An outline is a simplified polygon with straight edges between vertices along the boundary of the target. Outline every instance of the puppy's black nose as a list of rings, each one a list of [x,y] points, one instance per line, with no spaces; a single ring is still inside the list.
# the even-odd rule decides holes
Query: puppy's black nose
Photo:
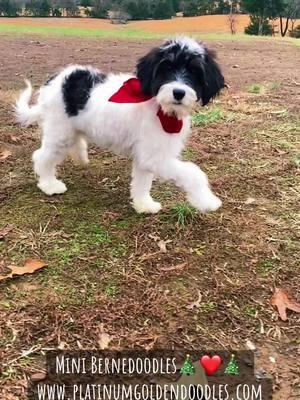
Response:
[[[180,100],[182,100],[185,95],[185,90],[181,89],[174,89],[173,91],[173,95],[175,99],[179,101]]]

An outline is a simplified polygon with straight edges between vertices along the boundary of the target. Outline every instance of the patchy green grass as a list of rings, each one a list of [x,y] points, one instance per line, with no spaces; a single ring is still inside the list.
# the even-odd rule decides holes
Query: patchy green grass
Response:
[[[250,132],[250,135],[255,137],[259,140],[269,143],[271,146],[280,151],[289,153],[291,158],[297,166],[297,157],[299,157],[300,147],[300,119],[290,119],[288,115],[284,115],[284,120],[276,123],[270,126],[270,125],[265,129],[258,129],[256,128]]]
[[[162,35],[150,33],[140,30],[129,27],[120,26],[113,30],[95,29],[90,29],[67,27],[59,27],[37,26],[28,26],[5,24],[0,24],[0,33],[8,33],[16,35],[31,34],[46,36],[66,36],[88,38],[109,38],[132,39],[152,39],[157,38],[162,36]]]
[[[187,147],[182,153],[182,159],[187,161],[190,160],[191,160],[196,156],[197,152],[191,147]]]
[[[256,316],[257,312],[256,308],[254,306],[250,305],[246,305],[243,309],[243,311],[244,315],[245,315],[252,318]]]
[[[199,111],[193,114],[192,119],[193,126],[196,127],[205,126],[211,124],[223,122],[233,122],[237,117],[236,113],[226,111],[221,109],[221,107],[216,106],[214,107],[206,107],[203,111]]]
[[[281,88],[281,83],[277,82],[270,82],[266,83],[255,83],[249,86],[248,88],[248,92],[254,94],[265,94],[266,92],[278,90]]]
[[[187,225],[189,222],[193,222],[193,221],[197,214],[197,211],[186,203],[178,203],[173,206],[171,210],[172,217],[176,222],[179,226],[183,227]]]
[[[278,263],[277,260],[267,258],[267,259],[262,260],[258,263],[257,267],[257,271],[259,275],[264,276],[268,276],[269,274],[273,274],[277,271],[278,267]]]
[[[262,84],[255,83],[250,86],[249,85],[248,92],[251,93],[256,94],[260,94],[264,93],[265,89],[264,85]]]

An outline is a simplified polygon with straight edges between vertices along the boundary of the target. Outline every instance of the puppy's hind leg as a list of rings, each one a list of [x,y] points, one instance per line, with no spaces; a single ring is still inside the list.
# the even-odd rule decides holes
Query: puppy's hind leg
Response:
[[[161,208],[161,204],[153,200],[150,194],[153,178],[153,174],[148,171],[143,169],[137,165],[137,163],[133,162],[132,176],[131,187],[131,198],[133,202],[133,206],[137,213],[151,213],[153,214],[159,212]]]
[[[89,163],[88,154],[88,146],[86,140],[80,135],[78,135],[74,144],[71,148],[69,152],[70,155],[75,162],[78,162],[82,164],[87,164]]]
[[[34,165],[34,171],[38,177],[39,181],[37,186],[47,195],[59,194],[64,193],[67,189],[64,183],[56,178],[56,166],[62,163],[71,147],[74,143],[74,135],[70,129],[69,132],[56,130],[55,134],[45,127],[44,128],[42,144],[41,148],[34,152],[32,157]]]

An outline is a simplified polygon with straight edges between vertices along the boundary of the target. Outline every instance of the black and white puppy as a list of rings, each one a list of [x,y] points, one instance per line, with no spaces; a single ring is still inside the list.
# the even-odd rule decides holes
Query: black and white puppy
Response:
[[[56,166],[62,162],[68,154],[84,163],[88,163],[87,142],[92,142],[116,153],[130,156],[133,160],[131,195],[134,208],[139,213],[157,213],[162,206],[151,198],[150,192],[153,179],[170,180],[186,192],[188,201],[201,212],[215,211],[221,206],[221,202],[211,191],[206,174],[195,164],[179,159],[191,126],[190,115],[198,101],[205,105],[224,88],[224,79],[213,53],[191,38],[181,37],[165,41],[160,47],[153,49],[138,61],[136,75],[112,74],[105,75],[94,68],[75,65],[67,67],[51,79],[39,89],[38,102],[34,105],[29,105],[32,93],[31,84],[27,81],[27,88],[21,95],[17,102],[16,113],[18,121],[26,126],[37,122],[42,128],[42,146],[33,154],[34,170],[39,179],[38,186],[47,196],[66,192],[66,185],[56,178]]]

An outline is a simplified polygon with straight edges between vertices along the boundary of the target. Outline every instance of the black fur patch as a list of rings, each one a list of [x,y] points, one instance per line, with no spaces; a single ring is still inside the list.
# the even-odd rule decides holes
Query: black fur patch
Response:
[[[105,81],[106,77],[104,74],[94,72],[89,70],[83,69],[77,69],[67,76],[64,83],[62,87],[63,95],[65,106],[66,113],[70,116],[74,116],[78,115],[79,111],[83,110],[90,96],[91,89],[97,84]]]
[[[58,75],[59,74],[53,74],[49,76],[44,85],[45,86],[49,85]]]

